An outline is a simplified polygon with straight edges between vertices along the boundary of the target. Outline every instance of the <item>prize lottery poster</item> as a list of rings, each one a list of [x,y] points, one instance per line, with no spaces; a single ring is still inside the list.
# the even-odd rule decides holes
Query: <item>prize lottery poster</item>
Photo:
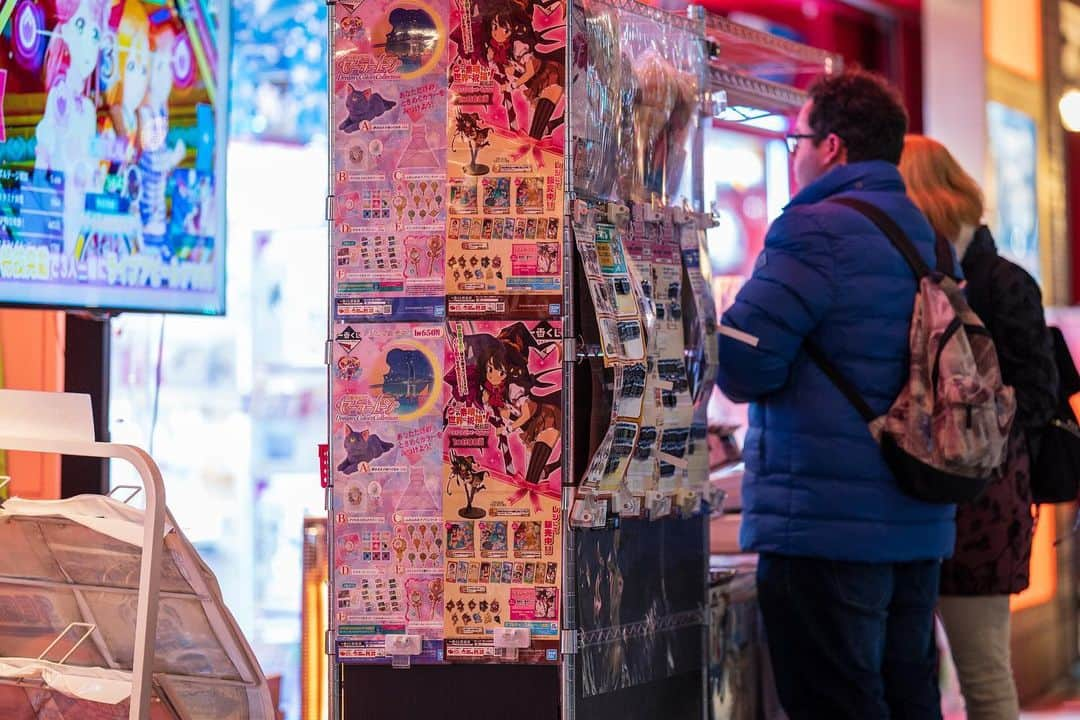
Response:
[[[531,636],[530,648],[519,653],[522,662],[556,662],[558,658],[560,595],[562,448],[561,322],[557,320],[531,321],[448,321],[444,391],[446,422],[443,440],[444,495],[442,499],[446,547],[444,619],[447,661],[496,661],[492,635],[496,627],[528,628]]]
[[[451,19],[449,75],[450,93],[447,114],[449,214],[447,229],[446,281],[449,316],[535,318],[561,315],[565,120],[566,4],[561,0],[451,0]]]
[[[222,81],[227,64],[219,56],[221,20],[212,3],[179,3],[174,0],[12,0],[0,4],[0,301],[30,304],[207,313],[224,312],[224,257],[220,211],[223,149],[216,133],[224,118]]]
[[[336,618],[336,653],[341,662],[385,661],[385,635],[393,633],[420,634],[423,638],[423,653],[415,662],[442,660],[445,538],[442,515],[442,426],[445,326],[415,323],[351,324],[337,323],[333,343],[333,378],[331,456],[334,530],[332,607]]]
[[[333,267],[337,317],[354,321],[441,321],[444,311],[444,271],[446,263],[446,215],[449,199],[446,177],[446,77],[448,0],[370,0],[362,3],[340,2],[335,5],[332,117],[334,189]]]

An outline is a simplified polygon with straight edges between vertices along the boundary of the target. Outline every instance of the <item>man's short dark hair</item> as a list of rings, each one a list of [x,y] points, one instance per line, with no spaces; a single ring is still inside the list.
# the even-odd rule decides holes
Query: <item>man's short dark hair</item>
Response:
[[[900,159],[908,124],[908,115],[899,91],[881,76],[861,70],[851,70],[835,76],[825,76],[816,81],[810,89],[809,94],[812,106],[808,122],[817,144],[831,134],[835,134],[846,143],[848,163],[882,159],[897,165]]]

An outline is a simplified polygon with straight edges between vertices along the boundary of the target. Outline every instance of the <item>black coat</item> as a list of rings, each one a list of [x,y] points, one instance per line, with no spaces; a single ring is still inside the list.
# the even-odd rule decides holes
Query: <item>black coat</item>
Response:
[[[1016,389],[1017,410],[1005,468],[978,500],[957,507],[957,542],[954,556],[942,564],[941,593],[945,595],[983,595],[1016,593],[1028,586],[1033,523],[1030,483],[1030,451],[1037,449],[1039,432],[1055,414],[1058,373],[1054,359],[1052,340],[1045,321],[1041,293],[1035,280],[1021,267],[999,256],[992,236],[986,227],[979,227],[962,260],[969,304],[987,327],[994,339],[1004,383]]]

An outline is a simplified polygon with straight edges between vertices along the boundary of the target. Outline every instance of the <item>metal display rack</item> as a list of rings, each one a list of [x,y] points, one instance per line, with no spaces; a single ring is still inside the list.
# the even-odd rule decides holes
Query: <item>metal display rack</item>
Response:
[[[594,439],[590,437],[590,393],[600,352],[576,320],[581,303],[590,303],[571,229],[581,208],[618,215],[619,203],[575,193],[575,144],[569,112],[586,99],[573,96],[572,62],[567,61],[565,83],[565,151],[563,162],[562,304],[561,308],[563,420],[560,461],[563,467],[560,632],[557,664],[529,666],[509,662],[488,664],[413,664],[406,670],[391,670],[389,657],[384,664],[347,664],[337,658],[334,639],[337,620],[331,593],[326,651],[329,655],[330,718],[334,720],[392,720],[424,716],[480,719],[513,716],[523,720],[603,720],[618,717],[704,718],[708,712],[708,502],[698,515],[654,521],[616,518],[597,530],[578,527],[569,522]],[[735,119],[794,111],[805,101],[805,93],[784,79],[838,71],[842,64],[836,56],[746,28],[692,6],[685,16],[670,14],[633,0],[591,0],[590,5],[682,34],[698,55],[699,121],[734,113]],[[613,565],[650,570],[653,581],[671,584],[663,615],[642,604],[641,616],[614,623],[582,623],[584,613],[603,592],[641,597],[660,588],[647,588],[631,574],[619,575],[627,586],[588,584],[583,579],[599,554]],[[683,194],[687,210],[703,211],[702,123],[697,121],[688,144],[690,191]],[[593,674],[607,647],[636,656],[611,672],[625,672],[614,691],[597,690]],[[677,648],[681,664],[672,678],[654,677],[642,671],[655,659],[648,654]],[[334,39],[339,19],[353,20],[362,3],[330,3],[330,77],[335,81]],[[335,196],[334,137],[337,122],[331,119],[328,218],[333,222],[340,198]],[[464,687],[484,687],[486,714],[474,704],[466,711],[458,697]],[[337,297],[333,259],[330,268],[331,305],[327,359],[331,363]],[[328,499],[327,557],[332,566],[336,544],[332,487]],[[574,12],[581,12],[583,0],[564,0],[568,28]],[[574,56],[572,33],[567,29],[566,60]],[[338,464],[331,420],[331,468]],[[330,229],[330,258],[335,258],[335,230]],[[331,92],[329,117],[335,118],[335,98]],[[455,7],[472,8],[469,0],[455,1]],[[333,389],[334,368],[328,374]]]
[[[720,101],[734,111],[734,121],[749,119],[765,114],[785,114],[795,112],[805,102],[806,94],[800,87],[817,75],[841,73],[844,61],[841,56],[735,23],[722,16],[709,15],[706,21],[706,37],[710,47],[709,75],[711,91],[724,94]]]

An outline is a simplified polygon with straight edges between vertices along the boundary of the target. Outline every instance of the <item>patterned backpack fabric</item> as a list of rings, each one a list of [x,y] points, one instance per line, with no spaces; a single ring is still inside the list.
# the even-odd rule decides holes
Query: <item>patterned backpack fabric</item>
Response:
[[[814,343],[805,341],[806,352],[861,414],[881,448],[885,460],[903,491],[917,499],[934,503],[967,502],[977,497],[1006,458],[1007,443],[1016,405],[1013,389],[1003,384],[996,351],[989,332],[968,305],[958,284],[946,274],[931,271],[898,225],[874,205],[843,196],[830,201],[859,211],[877,226],[904,257],[918,280],[910,334],[910,369],[908,381],[885,415],[877,416],[850,382],[842,376]]]

